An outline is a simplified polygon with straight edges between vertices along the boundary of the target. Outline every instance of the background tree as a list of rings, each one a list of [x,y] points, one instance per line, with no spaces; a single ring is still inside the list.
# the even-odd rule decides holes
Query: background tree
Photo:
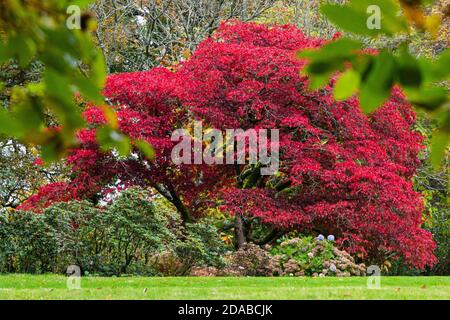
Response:
[[[63,180],[66,176],[68,169],[63,162],[55,163],[47,167],[40,165],[37,148],[29,148],[14,140],[4,140],[0,142],[0,211],[11,210],[16,208],[43,185]]]
[[[132,0],[117,1],[107,0],[98,0],[91,6],[99,24],[95,33],[99,46],[102,50],[109,72],[139,71],[146,70],[159,65],[170,66],[185,60],[190,56],[200,42],[211,35],[217,28],[222,21],[236,18],[245,21],[250,21],[262,15],[265,11],[273,6],[276,0],[263,0],[259,1],[251,0],[171,0],[167,1],[151,0],[140,1]]]
[[[199,80],[202,76],[190,69],[198,63],[202,71],[207,64],[214,70],[225,63],[209,56],[205,50],[186,63],[201,40],[212,33],[222,20],[234,18],[277,24],[289,22],[302,27],[307,35],[331,39],[337,30],[319,11],[320,1],[287,0],[269,1],[160,1],[98,1],[91,7],[99,20],[99,28],[94,28],[89,14],[82,14],[80,31],[66,29],[67,5],[77,4],[84,8],[89,1],[48,2],[44,4],[33,1],[18,2],[13,0],[2,3],[1,27],[1,96],[3,107],[0,111],[1,133],[6,133],[1,139],[0,173],[1,177],[0,192],[3,208],[14,208],[40,185],[49,183],[22,207],[36,210],[57,201],[65,201],[75,198],[89,198],[96,203],[112,190],[120,190],[134,184],[153,187],[173,203],[186,221],[195,220],[219,198],[229,212],[235,212],[237,236],[243,241],[264,242],[291,227],[280,224],[280,206],[288,207],[299,188],[291,188],[292,180],[305,184],[303,175],[310,176],[299,169],[286,180],[279,178],[280,185],[260,178],[259,167],[221,167],[219,171],[209,166],[179,167],[170,163],[168,150],[174,145],[168,138],[173,129],[188,126],[195,117],[214,123],[219,119],[231,123],[251,127],[274,120],[267,115],[267,110],[278,110],[277,103],[266,105],[272,92],[263,80],[263,90],[259,90],[260,78],[243,74],[248,81],[241,85],[242,79],[221,69],[211,75],[205,83]],[[391,52],[396,63],[402,61],[405,51],[418,61],[417,56],[436,57],[447,47],[448,22],[445,18],[448,11],[445,1],[435,1],[433,6],[426,8],[402,5],[407,18],[416,23],[416,28],[430,31],[372,38],[355,36],[345,30],[343,35],[361,41],[360,48],[369,47]],[[424,223],[438,242],[437,253],[441,262],[434,269],[442,273],[448,264],[448,166],[436,171],[429,166],[429,149],[420,151],[421,163],[414,177],[414,188],[425,196]],[[97,71],[88,63],[105,56],[108,72],[144,70],[156,65],[165,65],[175,74],[163,69],[134,74],[111,76],[105,91],[110,100],[105,101],[98,95],[100,87],[97,83],[91,86],[80,80],[101,71],[102,63],[95,64]],[[69,180],[61,172],[64,162],[50,168],[36,167],[36,152],[43,151],[44,160],[53,160],[64,154],[66,148],[75,146],[68,159],[73,171]],[[401,162],[410,171],[402,177],[408,181],[417,165],[414,161],[407,163],[402,161],[416,159],[416,144],[405,135],[389,140],[394,149],[400,147],[395,143],[407,138],[408,153]],[[235,204],[234,196],[240,197],[240,192],[245,192],[251,206],[251,197],[262,197],[276,215],[251,208],[243,212],[243,203]],[[87,129],[78,133],[78,140],[68,133],[76,131],[76,127],[61,131],[73,110],[77,119],[86,106]],[[65,39],[90,41],[89,34],[93,31],[101,51],[90,46],[83,52],[66,44]],[[414,129],[427,137],[424,143],[429,144],[430,130],[443,125],[422,117]],[[70,67],[54,65],[67,50],[73,59]],[[198,96],[196,90],[207,90],[211,84],[219,87],[215,95]],[[217,103],[221,99],[240,109],[240,118],[235,118],[236,113]],[[427,68],[435,62],[425,59],[424,70],[433,73],[445,59],[441,59],[433,68]],[[95,103],[97,107],[72,99],[75,92]],[[48,75],[67,77],[73,84],[67,87]],[[62,114],[52,109],[57,99],[65,99]],[[254,59],[248,51],[243,61],[256,60],[271,66],[272,60]],[[149,141],[155,144],[161,159],[154,160]],[[284,203],[279,195],[271,202],[274,188],[289,199]],[[321,232],[325,231],[314,222],[306,232]],[[360,54],[372,61],[378,59],[376,55],[364,51]],[[229,52],[230,58],[242,53],[243,41],[234,52]],[[264,222],[262,230],[270,232],[262,236],[253,230]],[[44,30],[44,38],[35,37],[33,30]],[[285,44],[285,40],[277,37],[262,40],[273,45],[274,38]],[[40,118],[31,126],[28,122],[33,113]],[[253,35],[238,31],[252,43]],[[214,43],[205,42],[204,47],[216,50]],[[50,11],[54,24],[45,25]],[[340,89],[355,88],[341,81]],[[49,41],[50,36],[59,35],[60,41]],[[322,113],[314,121],[327,121]],[[29,144],[28,137],[43,139]],[[81,58],[82,54],[91,52],[93,57]],[[222,50],[213,51],[225,60]],[[321,41],[304,46],[311,49]],[[385,4],[393,1],[379,1],[383,10]],[[260,53],[262,44],[257,42],[256,49]],[[404,98],[395,91],[395,100]],[[191,88],[185,84],[186,78],[191,80]],[[259,96],[250,96],[253,90],[258,91]],[[320,141],[326,145],[330,144],[328,138]],[[408,42],[409,52],[401,45]],[[437,14],[441,16],[440,24],[436,23]],[[113,108],[105,107],[106,103],[114,104]],[[296,41],[302,38],[294,32]],[[127,131],[129,136],[123,134],[119,129]],[[325,1],[334,4],[344,1]],[[230,87],[228,79],[235,79]],[[253,105],[253,98],[261,105]],[[315,96],[304,93],[308,99]],[[61,119],[67,110],[69,116]],[[283,168],[289,172],[289,163]],[[118,119],[113,110],[120,112]],[[214,111],[221,117],[214,118]],[[407,128],[404,122],[399,128]],[[218,192],[226,186],[226,192]],[[273,80],[274,74],[266,75]]]
[[[40,186],[66,178],[64,173],[68,171],[63,161],[59,162],[54,162],[51,166],[47,167],[38,166],[39,158],[39,146],[29,145],[23,143],[12,137],[4,135],[0,135],[0,211],[10,211],[18,206],[37,190]],[[41,81],[44,68],[43,64],[37,61],[31,62],[29,66],[25,68],[21,68],[16,60],[12,60],[0,66],[0,81],[3,85],[0,96],[1,108],[7,110],[11,109],[10,103],[15,89],[19,87],[23,89],[32,88]],[[45,112],[45,121],[47,125],[55,125],[57,121],[47,112]]]

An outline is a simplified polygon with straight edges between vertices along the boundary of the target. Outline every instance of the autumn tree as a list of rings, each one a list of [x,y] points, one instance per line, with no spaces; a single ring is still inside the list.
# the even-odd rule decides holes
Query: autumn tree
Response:
[[[402,257],[409,265],[421,268],[435,263],[431,233],[421,229],[423,205],[421,195],[413,190],[412,177],[419,163],[417,156],[422,147],[420,135],[410,129],[415,121],[415,114],[399,89],[394,89],[389,100],[381,108],[369,115],[362,113],[357,97],[337,102],[332,93],[334,81],[324,88],[316,91],[308,90],[309,78],[297,72],[307,61],[295,58],[295,52],[301,49],[322,47],[327,41],[308,37],[294,26],[268,26],[251,23],[229,22],[223,24],[213,36],[204,41],[190,59],[177,67],[174,72],[159,67],[149,71],[111,75],[103,92],[115,106],[119,129],[137,141],[143,140],[152,144],[157,155],[152,161],[136,148],[126,158],[97,144],[96,136],[102,135],[102,124],[106,122],[104,109],[91,105],[84,114],[89,126],[78,133],[81,148],[73,149],[67,160],[72,167],[73,177],[68,183],[46,186],[23,205],[22,209],[39,210],[53,202],[77,198],[99,199],[112,190],[135,185],[152,187],[174,204],[186,222],[202,215],[206,207],[217,206],[235,217],[237,245],[249,240],[248,230],[254,222],[259,222],[272,228],[272,233],[294,229],[307,233],[335,234],[339,245],[364,260],[373,261]],[[170,140],[174,129],[190,127],[193,120],[201,120],[205,126],[223,130],[233,128],[280,129],[280,169],[275,175],[261,175],[261,166],[233,164],[224,165],[188,164],[174,165],[170,156],[175,142]]]

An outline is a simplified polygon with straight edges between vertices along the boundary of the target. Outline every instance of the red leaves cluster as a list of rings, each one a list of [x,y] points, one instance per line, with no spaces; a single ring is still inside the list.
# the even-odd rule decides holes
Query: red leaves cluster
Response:
[[[421,148],[421,137],[410,129],[416,117],[399,90],[394,91],[391,100],[369,117],[363,114],[355,97],[340,103],[333,99],[330,87],[314,92],[306,91],[308,79],[298,74],[305,62],[295,59],[294,54],[297,49],[321,46],[324,40],[307,38],[294,26],[268,27],[263,25],[233,22],[223,24],[215,34],[201,44],[190,60],[180,65],[174,73],[160,67],[146,72],[110,75],[104,94],[117,105],[120,129],[131,137],[150,141],[157,153],[156,160],[148,161],[136,151],[126,159],[99,150],[95,140],[95,127],[103,122],[102,110],[91,106],[84,114],[91,126],[78,134],[83,147],[72,151],[68,161],[73,167],[74,179],[67,184],[46,186],[23,206],[28,209],[71,198],[91,197],[114,185],[134,185],[151,186],[175,203],[177,198],[193,213],[201,214],[201,208],[221,200],[222,209],[230,213],[256,217],[279,228],[296,228],[304,231],[313,230],[335,235],[341,245],[351,252],[375,260],[392,255],[403,257],[407,263],[419,269],[436,262],[433,251],[435,245],[429,232],[421,229],[422,200],[419,194],[413,191],[411,180],[418,164],[417,154]],[[194,117],[215,128],[280,128],[280,171],[276,176],[266,177],[251,189],[237,188],[235,166],[175,165],[171,162],[170,153],[174,143],[169,139],[173,130],[189,126]],[[280,190],[273,187],[281,183],[286,187]]]

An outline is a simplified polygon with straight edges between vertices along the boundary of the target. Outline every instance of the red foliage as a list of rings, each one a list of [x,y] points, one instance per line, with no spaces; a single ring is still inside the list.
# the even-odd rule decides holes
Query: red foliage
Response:
[[[43,208],[47,207],[56,202],[64,202],[69,201],[73,199],[77,199],[77,197],[68,191],[68,185],[63,182],[55,182],[41,187],[38,193],[29,197],[26,202],[22,204],[19,208],[21,210],[31,210],[41,214]]]
[[[295,51],[302,48],[319,47],[324,40],[307,38],[293,26],[268,27],[263,25],[233,22],[223,24],[213,37],[204,41],[190,59],[173,72],[159,67],[149,71],[109,76],[104,94],[116,104],[121,130],[132,137],[150,141],[157,153],[156,160],[150,162],[137,152],[124,160],[109,152],[101,152],[95,141],[95,127],[104,121],[101,110],[93,106],[86,110],[85,117],[92,126],[78,134],[83,147],[72,151],[68,161],[73,167],[74,179],[66,185],[44,187],[22,207],[27,209],[46,206],[55,201],[90,197],[114,185],[138,185],[154,187],[181,209],[178,200],[192,213],[199,215],[204,207],[222,200],[222,209],[234,214],[259,217],[261,221],[283,228],[295,228],[305,231],[318,231],[336,236],[340,245],[352,252],[371,259],[383,259],[388,254],[400,256],[413,267],[422,268],[435,263],[433,252],[435,246],[431,234],[421,228],[422,198],[413,188],[411,180],[418,164],[417,154],[421,148],[421,136],[410,129],[416,117],[399,90],[393,90],[392,99],[370,116],[363,115],[356,97],[340,103],[332,99],[331,86],[313,93],[306,90],[308,79],[298,74],[305,62],[294,59]],[[169,158],[174,143],[169,139],[174,129],[187,126],[194,117],[215,128],[280,128],[280,169],[278,175],[261,177],[257,185],[245,190],[236,181],[235,165],[174,165]]]

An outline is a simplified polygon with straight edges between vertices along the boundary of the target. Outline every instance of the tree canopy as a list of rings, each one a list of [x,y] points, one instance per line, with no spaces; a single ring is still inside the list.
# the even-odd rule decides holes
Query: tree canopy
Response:
[[[327,44],[326,40],[307,37],[295,26],[273,26],[232,21],[223,23],[213,36],[202,42],[191,58],[172,71],[159,67],[145,72],[123,73],[109,76],[104,91],[117,115],[117,128],[135,141],[143,141],[152,145],[156,154],[155,160],[135,146],[130,155],[122,155],[97,143],[106,122],[104,108],[88,103],[84,116],[89,126],[77,133],[80,147],[72,149],[67,160],[73,170],[70,182],[46,185],[20,208],[38,211],[54,202],[72,199],[99,199],[111,191],[133,185],[152,187],[174,204],[186,221],[194,220],[204,213],[204,208],[219,205],[221,209],[234,215],[242,225],[241,236],[247,237],[245,229],[256,219],[276,230],[296,229],[337,235],[339,245],[365,259],[377,261],[392,257],[402,257],[411,266],[422,268],[435,263],[431,233],[422,229],[422,198],[413,188],[411,180],[419,164],[418,153],[422,149],[421,136],[412,130],[415,114],[399,88],[394,88],[391,98],[379,109],[369,115],[363,114],[357,96],[338,102],[333,97],[334,80],[320,90],[308,91],[309,78],[299,73],[307,61],[295,58],[295,52],[301,49],[320,48]],[[273,176],[262,176],[258,165],[183,165],[175,165],[170,158],[173,142],[170,135],[177,128],[189,128],[193,120],[202,120],[205,126],[224,130],[228,128],[280,128],[280,170]]]

